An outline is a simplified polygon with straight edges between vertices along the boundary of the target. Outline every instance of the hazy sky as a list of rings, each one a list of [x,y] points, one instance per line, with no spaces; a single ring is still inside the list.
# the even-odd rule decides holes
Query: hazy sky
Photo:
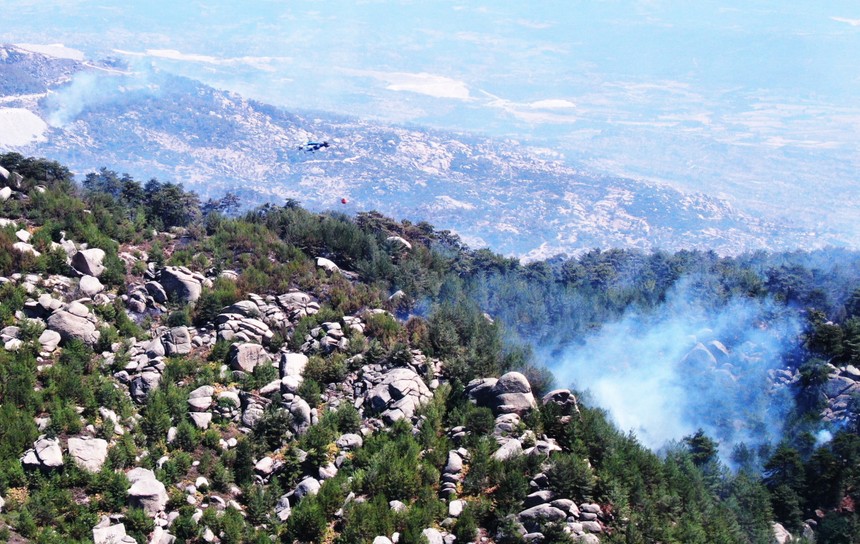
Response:
[[[530,2],[370,1],[285,2],[167,1],[131,2],[0,0],[0,42],[62,43],[96,57],[110,56],[146,63],[289,108],[322,109],[366,117],[513,137],[560,150],[572,161],[593,170],[663,180],[680,187],[723,196],[743,207],[806,222],[812,229],[837,227],[852,237],[860,196],[855,177],[860,168],[860,5],[855,1],[802,2],[726,1],[534,1]]]

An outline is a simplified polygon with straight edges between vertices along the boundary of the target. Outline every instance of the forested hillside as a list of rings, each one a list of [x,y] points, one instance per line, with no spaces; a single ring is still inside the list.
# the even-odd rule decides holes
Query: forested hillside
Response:
[[[310,213],[293,200],[240,214],[235,194],[204,202],[177,182],[139,181],[103,168],[77,184],[68,169],[52,161],[0,154],[0,437],[0,538],[12,542],[262,542],[413,543],[493,542],[682,543],[860,542],[855,502],[860,498],[860,364],[860,255],[840,250],[723,258],[708,252],[649,253],[609,249],[525,265],[487,250],[470,250],[452,233],[375,214]],[[749,412],[711,418],[704,426],[652,450],[614,424],[619,414],[604,411],[600,390],[583,381],[555,383],[567,365],[605,363],[591,356],[594,340],[632,319],[631,335],[664,323],[673,311],[697,327],[714,315],[736,316],[727,325],[685,340],[682,374],[699,388],[748,403]],[[737,428],[763,429],[765,417],[751,408],[764,397],[747,394],[749,369],[791,401],[777,434],[751,442]]]

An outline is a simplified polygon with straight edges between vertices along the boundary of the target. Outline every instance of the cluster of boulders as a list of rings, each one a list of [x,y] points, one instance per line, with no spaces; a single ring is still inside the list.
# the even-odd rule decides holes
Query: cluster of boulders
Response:
[[[498,378],[481,378],[473,380],[467,384],[466,392],[475,404],[491,408],[496,415],[510,413],[523,414],[537,407],[535,399],[532,393],[530,384],[524,375],[518,372],[509,372]]]
[[[301,348],[302,352],[320,352],[327,353],[336,349],[345,350],[348,345],[348,340],[345,335],[340,323],[336,322],[324,322],[319,326],[312,329],[305,339],[305,341]]]
[[[370,411],[379,415],[383,421],[389,424],[404,418],[411,419],[418,407],[432,399],[432,393],[423,380],[414,370],[404,367],[391,369],[381,374],[369,369],[363,373],[364,379],[373,384],[372,388],[367,392],[364,403]],[[373,382],[376,377],[380,378],[377,384]]]
[[[267,343],[274,337],[274,333],[267,324],[259,319],[259,312],[254,304],[249,301],[240,301],[225,309],[218,315],[215,321],[219,340],[242,342]]]
[[[69,456],[78,467],[86,471],[93,473],[99,472],[107,459],[108,451],[108,441],[90,436],[77,436],[67,438],[66,449]],[[42,435],[33,443],[33,447],[25,452],[21,459],[21,463],[26,470],[34,470],[47,471],[60,468],[64,465],[63,450],[61,439],[54,437],[52,438]]]
[[[165,305],[168,301],[167,293],[162,285],[154,279],[145,283],[134,283],[129,285],[127,294],[123,295],[122,298],[128,308],[135,313],[143,314],[149,309],[155,310],[161,313],[166,313],[167,309]]]
[[[183,266],[166,266],[160,270],[156,278],[151,278],[157,280],[169,299],[174,302],[185,303],[192,303],[197,301],[202,293],[204,287],[208,288],[212,286],[212,281],[201,274],[193,271]]]
[[[216,320],[220,339],[260,343],[269,341],[274,335],[274,331],[287,331],[293,328],[298,321],[304,317],[315,314],[319,311],[319,303],[309,295],[300,291],[294,290],[278,296],[263,297],[255,294],[249,294],[247,300],[239,301],[222,310]]]
[[[137,403],[144,403],[149,393],[160,384],[162,375],[166,366],[165,357],[190,353],[196,347],[214,344],[214,337],[204,331],[202,336],[196,329],[183,326],[177,327],[156,329],[152,340],[136,341],[132,338],[126,354],[129,360],[122,369],[114,373],[114,377],[122,383],[128,386],[131,396]],[[115,359],[115,353],[105,354],[105,363],[112,363]]]
[[[822,421],[836,428],[857,423],[851,419],[856,411],[856,399],[860,392],[860,369],[853,365],[836,366],[829,363],[826,365],[827,371],[827,379],[820,388],[821,398],[824,407],[821,413]],[[799,370],[781,369],[775,369],[768,372],[771,382],[775,388],[780,388],[796,387],[801,379],[801,374]]]
[[[841,425],[852,423],[849,419],[852,412],[851,406],[860,392],[860,369],[852,365],[837,367],[830,365],[828,379],[823,388],[823,394],[828,402],[822,414],[823,421]]]
[[[549,480],[544,473],[539,473],[531,480],[530,487],[535,490],[527,496],[523,503],[524,509],[516,515],[519,531],[524,540],[531,542],[544,540],[544,535],[540,532],[542,526],[548,523],[563,523],[563,530],[573,537],[574,542],[586,544],[599,544],[598,534],[605,532],[605,524],[609,519],[599,504],[585,502],[578,505],[572,500],[564,498],[557,498],[554,492],[549,489]]]
[[[469,458],[469,451],[462,447],[458,449],[449,451],[445,467],[443,468],[441,476],[440,495],[443,499],[453,499],[457,494],[457,487],[462,481],[465,475],[465,463]]]
[[[22,175],[16,172],[11,172],[0,166],[0,192],[0,202],[4,202],[10,199],[17,200],[26,200],[29,198],[27,194],[21,191],[24,179]],[[41,191],[45,190],[45,186],[37,186],[37,190]]]

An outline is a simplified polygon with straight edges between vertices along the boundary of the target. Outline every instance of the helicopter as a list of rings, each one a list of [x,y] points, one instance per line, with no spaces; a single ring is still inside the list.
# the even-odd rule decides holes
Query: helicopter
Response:
[[[319,142],[309,141],[305,144],[298,146],[298,149],[310,152],[315,152],[323,148],[327,148],[331,146],[328,141]]]

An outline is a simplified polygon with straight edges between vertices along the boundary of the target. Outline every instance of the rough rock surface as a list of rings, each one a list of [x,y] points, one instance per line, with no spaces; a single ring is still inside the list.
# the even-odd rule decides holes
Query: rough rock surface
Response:
[[[130,471],[127,476],[132,485],[128,492],[129,502],[133,506],[142,508],[148,515],[153,516],[162,511],[163,511],[168,501],[168,496],[164,484],[156,479],[155,474],[150,470],[141,468],[137,468]]]
[[[81,292],[88,296],[93,296],[101,292],[106,288],[103,285],[96,276],[84,275],[81,279],[79,285]]]
[[[71,258],[71,264],[74,269],[83,275],[88,275],[96,277],[100,276],[104,272],[105,266],[102,264],[105,257],[105,252],[98,248],[92,248],[79,251]]]
[[[537,406],[528,381],[524,375],[518,372],[508,372],[497,380],[492,378],[477,379],[470,382],[466,388],[466,392],[475,403],[491,408],[495,414],[516,413],[521,415],[533,409]]]
[[[370,409],[380,414],[383,420],[389,423],[405,418],[411,418],[418,407],[432,398],[432,394],[421,378],[414,370],[407,368],[396,368],[389,371],[384,375],[383,380],[369,391],[366,402]]]
[[[62,450],[58,438],[48,438],[43,436],[34,442],[33,447],[25,453],[21,460],[25,468],[32,469],[53,469],[63,466],[63,459]]]
[[[69,454],[78,466],[87,471],[94,473],[100,471],[108,455],[108,442],[102,439],[83,437],[72,437],[68,439],[68,448]]]
[[[136,540],[126,534],[126,530],[124,524],[121,523],[112,525],[97,526],[93,528],[93,540],[94,544],[136,544]]]
[[[271,358],[265,350],[262,345],[254,343],[246,343],[242,344],[233,344],[230,348],[228,356],[231,368],[248,373],[252,373],[255,367],[262,364],[271,364]]]
[[[162,341],[167,355],[186,354],[191,352],[192,348],[192,339],[188,328],[184,326],[170,328],[162,337]]]
[[[159,282],[170,299],[179,302],[196,302],[201,294],[203,285],[208,281],[205,277],[192,271],[185,267],[178,267],[168,266],[161,270],[159,277]]]
[[[100,334],[95,325],[96,319],[88,313],[82,316],[67,310],[57,310],[48,318],[47,322],[48,328],[58,333],[63,341],[67,342],[73,339],[79,340],[89,345],[93,345],[98,341]]]

